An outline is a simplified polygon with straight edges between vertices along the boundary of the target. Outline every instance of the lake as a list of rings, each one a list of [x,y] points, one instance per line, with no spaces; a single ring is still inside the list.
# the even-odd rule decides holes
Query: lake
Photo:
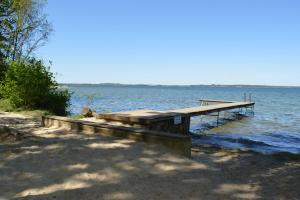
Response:
[[[196,106],[200,106],[198,99],[204,98],[209,99],[242,101],[245,93],[251,94],[256,103],[254,116],[245,117],[240,120],[232,121],[224,121],[223,126],[214,126],[216,120],[212,117],[197,117],[192,119],[191,126],[191,130],[195,135],[193,138],[193,144],[207,144],[229,148],[248,149],[264,153],[285,152],[300,153],[300,88],[294,87],[272,87],[238,86],[157,86],[135,85],[74,85],[66,85],[73,93],[71,100],[70,112],[77,115],[88,102],[88,96],[92,96],[92,107],[98,112],[110,112],[140,109],[144,109],[165,110]],[[209,129],[204,127],[203,124],[208,125]]]

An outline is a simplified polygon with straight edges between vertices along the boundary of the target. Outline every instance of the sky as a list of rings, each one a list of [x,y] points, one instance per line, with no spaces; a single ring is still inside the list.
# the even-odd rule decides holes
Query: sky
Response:
[[[83,1],[75,0],[48,0],[48,4],[44,11],[48,14],[48,19],[53,25],[54,31],[48,43],[38,51],[37,55],[47,61],[52,61],[52,71],[57,73],[57,80],[62,83],[109,83],[142,84],[188,85],[199,84],[236,84],[269,85],[300,86],[300,0],[150,0],[87,0]]]

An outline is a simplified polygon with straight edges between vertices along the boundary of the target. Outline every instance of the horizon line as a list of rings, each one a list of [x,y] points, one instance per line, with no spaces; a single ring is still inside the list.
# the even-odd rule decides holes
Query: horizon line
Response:
[[[162,86],[223,86],[248,87],[283,87],[296,88],[300,88],[300,84],[299,86],[295,85],[266,85],[244,84],[156,84],[138,83],[129,83],[131,84],[125,83],[59,83],[57,84],[66,85],[103,85],[118,86],[116,85],[123,86],[121,85],[126,86]]]

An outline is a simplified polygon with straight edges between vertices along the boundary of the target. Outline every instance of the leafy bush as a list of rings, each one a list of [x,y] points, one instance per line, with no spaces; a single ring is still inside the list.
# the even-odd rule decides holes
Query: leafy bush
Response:
[[[69,105],[70,99],[70,93],[66,90],[60,89],[56,81],[55,81],[53,73],[51,73],[49,67],[45,67],[41,60],[31,59],[30,60],[19,62],[12,62],[8,67],[4,80],[1,85],[0,92],[3,98],[9,101],[9,102],[14,108],[33,109],[45,109],[56,114],[61,115],[66,114],[67,109]]]
[[[45,109],[47,109],[52,112],[59,115],[63,115],[67,114],[66,110],[70,105],[70,99],[71,95],[68,90],[56,88],[56,90],[51,90],[51,91],[48,96],[48,101],[46,101],[47,108],[46,106]]]
[[[5,99],[1,99],[0,102],[0,110],[7,112],[15,111],[14,110],[14,105],[13,107],[9,100]]]

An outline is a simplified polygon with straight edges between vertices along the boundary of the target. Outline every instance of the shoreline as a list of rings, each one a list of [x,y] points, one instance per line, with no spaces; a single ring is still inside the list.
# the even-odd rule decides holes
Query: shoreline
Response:
[[[283,160],[277,159],[272,156],[247,151],[227,150],[203,146],[192,151],[192,158],[188,159],[171,153],[168,149],[162,146],[113,137],[91,136],[82,135],[60,128],[47,128],[41,127],[39,117],[32,117],[15,113],[8,113],[0,112],[0,126],[8,126],[14,130],[25,135],[15,142],[0,144],[0,199],[110,199],[255,199],[297,199],[300,195],[300,191],[296,190],[300,185],[300,162],[296,160]]]
[[[216,146],[207,144],[202,144],[204,145],[192,145],[191,151],[198,152],[204,152],[208,153],[223,152],[231,153],[236,154],[234,153],[243,154],[251,154],[259,156],[264,156],[271,157],[278,160],[283,161],[300,161],[300,153],[282,152],[264,153],[249,149],[238,149],[228,148],[220,146]]]

